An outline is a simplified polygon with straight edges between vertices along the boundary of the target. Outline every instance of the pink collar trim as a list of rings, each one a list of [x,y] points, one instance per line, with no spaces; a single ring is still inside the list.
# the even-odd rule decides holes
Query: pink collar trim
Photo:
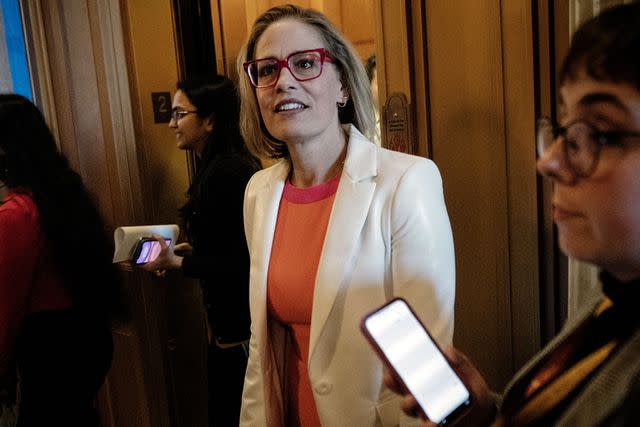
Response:
[[[289,179],[286,180],[283,194],[283,198],[292,203],[299,204],[306,204],[316,202],[327,198],[334,195],[337,191],[341,174],[338,174],[328,182],[320,184],[319,185],[307,188],[299,188],[292,185]]]

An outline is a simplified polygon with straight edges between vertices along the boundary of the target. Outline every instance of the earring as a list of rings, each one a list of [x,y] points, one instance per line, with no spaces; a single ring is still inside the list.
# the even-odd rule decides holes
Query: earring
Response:
[[[348,101],[348,97],[345,97],[341,102],[337,102],[338,107],[343,108],[345,107]]]

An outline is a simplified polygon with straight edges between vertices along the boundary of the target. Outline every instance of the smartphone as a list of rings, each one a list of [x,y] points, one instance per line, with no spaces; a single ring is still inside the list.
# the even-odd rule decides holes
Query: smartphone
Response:
[[[136,265],[141,265],[150,262],[154,261],[158,256],[161,250],[160,242],[152,238],[140,238],[136,244],[133,251],[132,259]],[[167,246],[171,245],[172,239],[164,239]]]
[[[472,405],[471,395],[429,333],[406,302],[400,298],[396,298],[364,317],[361,323],[362,331],[387,365],[401,381],[406,390],[414,396],[424,414],[434,423],[443,426],[452,422]]]

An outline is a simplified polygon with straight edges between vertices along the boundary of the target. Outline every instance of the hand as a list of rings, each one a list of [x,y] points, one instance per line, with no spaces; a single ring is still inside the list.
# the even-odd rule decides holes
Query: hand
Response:
[[[485,381],[477,370],[465,355],[452,347],[450,347],[444,350],[445,355],[463,382],[471,392],[473,404],[471,408],[453,425],[458,426],[489,426],[494,419],[496,415],[495,403],[492,395]],[[414,417],[420,416],[423,426],[428,427],[437,427],[437,424],[430,422],[422,412],[415,398],[403,388],[401,382],[397,379],[393,373],[385,369],[384,378],[384,382],[391,390],[403,396],[401,403],[401,409],[408,415]]]
[[[152,272],[159,277],[164,277],[168,270],[180,269],[182,266],[183,257],[174,254],[173,252],[166,243],[164,237],[157,235],[153,235],[153,238],[158,241],[161,249],[156,259],[141,266],[144,270]]]
[[[177,256],[181,256],[190,255],[192,254],[193,250],[192,246],[189,243],[185,242],[181,243],[174,246],[173,251]]]

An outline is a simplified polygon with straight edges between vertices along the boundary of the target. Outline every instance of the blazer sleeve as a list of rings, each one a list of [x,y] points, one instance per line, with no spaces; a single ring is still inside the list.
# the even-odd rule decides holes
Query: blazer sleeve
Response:
[[[455,280],[455,263],[453,237],[444,199],[441,176],[435,164],[428,159],[419,159],[404,171],[393,197],[391,212],[391,264],[394,294],[407,300],[440,345],[446,346],[452,343],[454,320]]]
[[[255,337],[254,339],[256,326],[253,322],[251,325],[251,337],[249,347],[249,357],[245,376],[243,389],[240,422],[240,427],[251,427],[255,426],[266,425],[265,420],[266,412],[264,390],[264,383],[263,374],[261,368],[261,355]]]
[[[240,426],[252,427],[255,426],[265,425],[265,406],[263,378],[263,374],[261,368],[261,356],[256,337],[256,328],[266,326],[259,323],[262,323],[253,318],[254,314],[252,310],[252,320],[250,328],[251,334],[249,346],[249,352],[248,363],[244,381],[240,422]],[[251,190],[253,179],[249,181],[246,188],[244,198],[243,212],[244,228],[246,237],[246,241],[251,255],[252,243],[251,239],[253,230],[254,206]],[[250,299],[254,297],[250,289]]]

